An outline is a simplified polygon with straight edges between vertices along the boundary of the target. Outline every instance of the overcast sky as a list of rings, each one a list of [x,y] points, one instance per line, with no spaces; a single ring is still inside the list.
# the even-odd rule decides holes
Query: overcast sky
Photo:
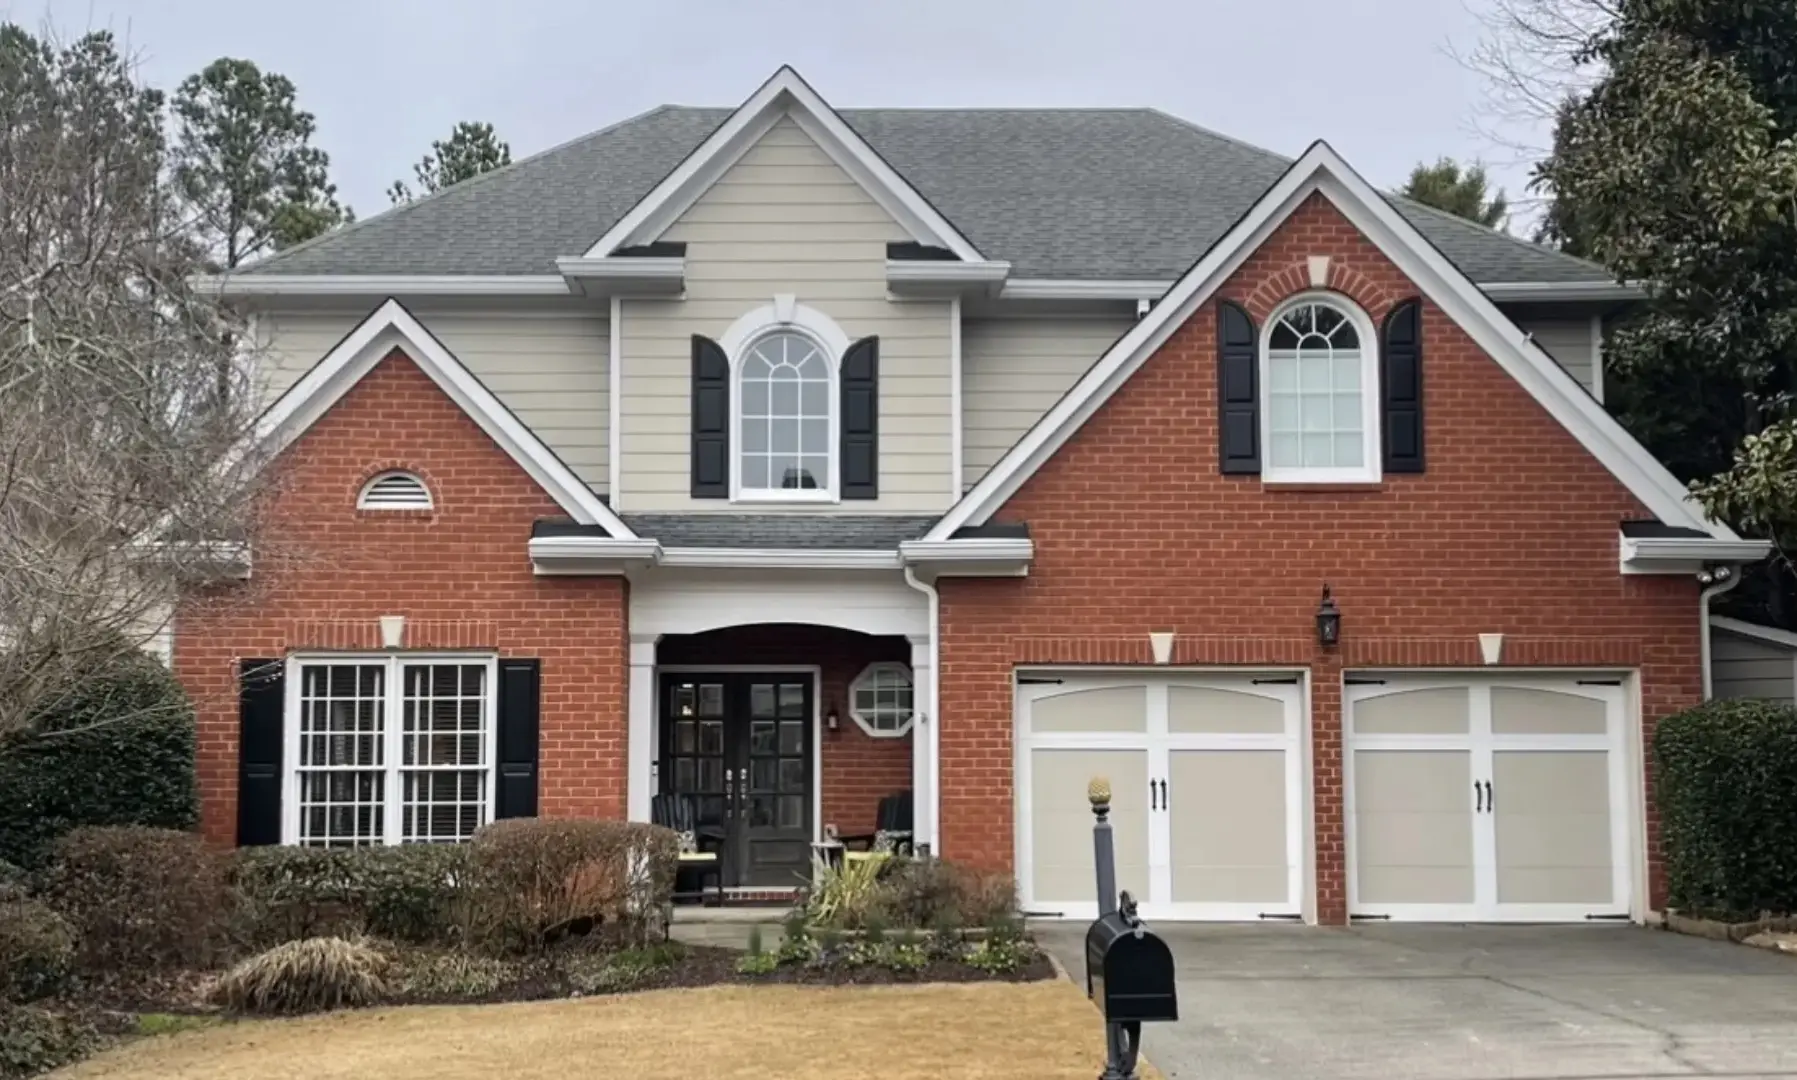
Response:
[[[1377,186],[1397,187],[1418,159],[1482,157],[1514,196],[1528,177],[1528,162],[1479,133],[1484,85],[1449,53],[1473,48],[1482,29],[1475,13],[1487,0],[672,0],[2,0],[0,14],[31,26],[51,20],[62,32],[108,27],[128,43],[149,81],[167,89],[220,55],[248,58],[295,81],[302,106],[313,112],[340,191],[363,218],[389,206],[383,191],[460,119],[491,121],[520,158],[659,104],[737,105],[782,63],[791,63],[835,106],[1152,106],[1268,149],[1295,156],[1314,138],[1326,138]]]

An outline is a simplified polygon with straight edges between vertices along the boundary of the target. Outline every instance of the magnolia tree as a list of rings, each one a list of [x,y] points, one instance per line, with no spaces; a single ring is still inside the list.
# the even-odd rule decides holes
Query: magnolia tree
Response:
[[[160,636],[178,599],[204,587],[254,533],[264,478],[247,441],[256,419],[255,358],[235,317],[195,284],[207,256],[168,184],[162,96],[140,85],[109,34],[94,33],[67,44],[40,39],[13,25],[0,25],[0,739],[26,732],[56,709],[76,680]]]

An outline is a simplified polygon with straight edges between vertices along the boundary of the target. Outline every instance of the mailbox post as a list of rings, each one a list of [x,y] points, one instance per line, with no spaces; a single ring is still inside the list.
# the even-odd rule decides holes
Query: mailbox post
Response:
[[[1148,929],[1137,914],[1135,901],[1127,892],[1119,893],[1116,887],[1112,830],[1108,820],[1111,793],[1108,781],[1098,777],[1088,785],[1088,796],[1095,815],[1094,848],[1099,917],[1090,925],[1086,939],[1087,993],[1105,1017],[1107,1061],[1099,1080],[1138,1080],[1136,1064],[1139,1057],[1142,1023],[1177,1020],[1177,1008],[1172,957],[1165,943]]]

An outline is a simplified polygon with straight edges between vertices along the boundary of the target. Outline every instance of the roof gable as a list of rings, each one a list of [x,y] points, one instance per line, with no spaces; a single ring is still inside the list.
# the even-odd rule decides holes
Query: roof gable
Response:
[[[390,298],[372,312],[272,404],[259,420],[254,437],[260,452],[271,458],[290,446],[395,348],[402,349],[423,372],[578,523],[602,526],[615,538],[630,538],[635,534],[399,302]]]
[[[984,261],[984,257],[957,229],[859,135],[791,67],[782,67],[584,253],[585,258],[603,258],[622,248],[655,241],[782,119],[788,117],[919,243],[951,250],[961,261]]]
[[[1708,521],[1683,486],[1549,356],[1495,307],[1491,300],[1325,143],[1318,142],[1290,167],[1174,285],[1154,308],[1117,342],[1081,378],[932,529],[928,539],[946,538],[962,527],[985,523],[1160,347],[1309,196],[1320,193],[1629,490],[1665,524],[1699,529],[1712,537],[1736,539],[1727,527]]]

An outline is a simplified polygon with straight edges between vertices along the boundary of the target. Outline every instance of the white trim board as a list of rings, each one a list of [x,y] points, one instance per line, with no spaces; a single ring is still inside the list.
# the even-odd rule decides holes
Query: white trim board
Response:
[[[398,301],[390,298],[377,308],[270,406],[259,421],[253,441],[270,458],[289,447],[395,348],[399,348],[506,453],[578,523],[602,526],[616,538],[632,538],[635,534],[568,467],[521,422]]]
[[[1724,631],[1793,650],[1797,650],[1797,633],[1781,629],[1721,616],[1712,615],[1709,620],[1713,629]]]
[[[1319,141],[1309,148],[1222,239],[1209,250],[1130,331],[1120,338],[1051,410],[933,528],[927,539],[944,539],[964,526],[985,523],[1214,293],[1311,194],[1320,192],[1483,350],[1499,364],[1664,524],[1699,529],[1719,539],[1738,539],[1726,526],[1707,520],[1678,480],[1645,450],[1577,381],[1504,315],[1488,297],[1411,226],[1328,145]]]
[[[602,258],[623,247],[655,241],[785,115],[790,117],[838,166],[842,168],[919,243],[948,249],[964,262],[986,262],[978,250],[942,215],[916,189],[878,155],[791,66],[783,66],[584,254],[586,258]]]

